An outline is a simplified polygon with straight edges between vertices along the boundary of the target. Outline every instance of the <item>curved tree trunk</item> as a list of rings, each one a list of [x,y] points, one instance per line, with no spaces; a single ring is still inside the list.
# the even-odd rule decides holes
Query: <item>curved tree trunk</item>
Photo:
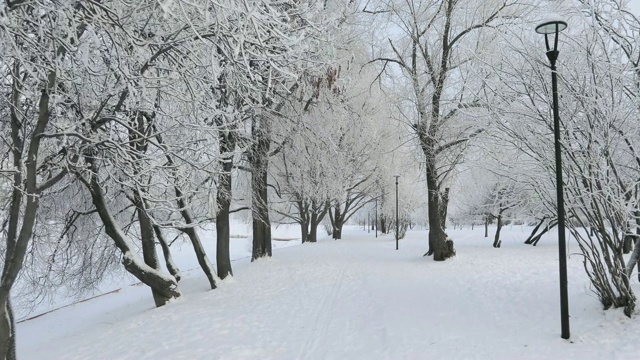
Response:
[[[167,241],[159,226],[153,224],[153,227],[156,237],[160,243],[165,261],[165,264],[170,274],[176,278],[176,281],[180,281],[181,277],[180,271],[179,269],[173,260],[170,250],[169,245]]]
[[[178,229],[187,235],[191,242],[199,264],[206,276],[212,289],[216,289],[216,276],[205,250],[194,227],[196,224],[188,208],[184,193],[178,185],[174,183],[174,190],[176,197],[176,202],[180,211],[180,213],[188,227],[184,228]],[[154,128],[158,142],[164,149],[165,146],[162,137],[157,129]],[[169,165],[173,167],[174,163],[172,156],[166,153],[165,157]]]
[[[88,167],[95,173],[88,182],[81,178],[84,183],[88,186],[92,199],[92,201],[103,224],[107,235],[113,240],[116,246],[122,252],[123,258],[122,262],[126,270],[136,277],[139,280],[148,286],[160,296],[164,298],[164,302],[181,296],[176,279],[172,276],[166,275],[144,263],[135,252],[131,243],[126,237],[113,217],[107,207],[101,187],[97,180],[95,161],[91,158],[87,158]]]

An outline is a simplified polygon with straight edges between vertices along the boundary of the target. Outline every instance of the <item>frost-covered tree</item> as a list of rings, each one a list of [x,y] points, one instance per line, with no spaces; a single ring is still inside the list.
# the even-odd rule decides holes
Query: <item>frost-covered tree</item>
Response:
[[[493,29],[520,15],[524,8],[519,1],[462,1],[405,0],[401,1],[388,1],[378,8],[369,8],[370,12],[388,14],[395,26],[402,35],[400,39],[386,38],[390,48],[390,55],[381,55],[375,60],[398,66],[411,94],[408,99],[413,109],[411,128],[417,138],[424,157],[428,195],[429,241],[428,255],[434,254],[434,260],[445,260],[455,254],[453,241],[447,237],[443,227],[444,202],[446,197],[444,184],[461,157],[466,144],[482,130],[477,122],[464,121],[472,110],[480,107],[481,82],[473,82],[475,60],[481,57],[489,41],[493,40]]]
[[[630,271],[623,258],[625,238],[636,233],[638,158],[635,151],[639,139],[636,126],[628,120],[638,118],[636,67],[628,55],[637,50],[637,22],[622,6],[624,2],[584,2],[584,8],[568,8],[567,14],[571,16],[571,38],[562,38],[559,72],[560,76],[563,166],[563,176],[565,180],[566,208],[569,230],[577,240],[584,258],[585,269],[591,280],[594,290],[604,307],[623,307],[629,316],[635,307],[635,297],[629,284]],[[554,168],[551,132],[553,127],[550,102],[551,92],[547,69],[532,59],[541,58],[542,54],[530,52],[535,41],[540,41],[534,34],[526,35],[513,33],[511,38],[512,44],[518,44],[502,64],[498,73],[502,81],[490,92],[495,105],[501,109],[500,126],[511,143],[538,165],[534,173],[547,175],[538,179],[536,194],[551,214],[556,214],[553,181]]]

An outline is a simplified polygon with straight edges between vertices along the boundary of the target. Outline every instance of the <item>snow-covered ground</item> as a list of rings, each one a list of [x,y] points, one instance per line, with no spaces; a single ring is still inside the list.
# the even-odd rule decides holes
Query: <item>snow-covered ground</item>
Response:
[[[484,238],[482,228],[447,231],[455,241],[458,255],[442,264],[421,256],[426,250],[426,231],[409,231],[397,252],[392,234],[379,237],[355,227],[346,229],[342,240],[295,246],[299,241],[278,241],[273,258],[249,263],[247,238],[232,238],[235,277],[222,283],[217,290],[208,290],[206,278],[197,269],[186,272],[181,284],[184,297],[162,308],[154,308],[149,290],[142,286],[125,286],[119,291],[57,310],[18,325],[19,359],[570,359],[627,359],[637,357],[640,347],[637,337],[640,327],[638,319],[628,319],[618,310],[603,311],[591,291],[575,244],[569,244],[569,291],[572,336],[570,341],[560,339],[558,257],[554,232],[542,239],[537,248],[521,244],[531,228],[508,225],[503,231],[503,246],[499,250],[491,247],[492,237]],[[176,256],[183,270],[196,268],[195,256]],[[640,287],[634,273],[634,290],[640,294]]]

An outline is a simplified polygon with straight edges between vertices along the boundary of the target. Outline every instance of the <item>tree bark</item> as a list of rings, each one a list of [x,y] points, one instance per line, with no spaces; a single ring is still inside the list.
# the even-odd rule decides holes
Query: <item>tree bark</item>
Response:
[[[326,215],[329,209],[329,207],[326,203],[320,210],[317,206],[316,202],[314,200],[312,203],[312,210],[310,222],[309,236],[308,241],[311,242],[317,242],[317,229]]]
[[[635,246],[633,251],[629,258],[628,262],[627,263],[626,268],[627,278],[631,278],[632,273],[637,263],[639,267],[638,270],[638,277],[640,282],[640,238],[639,236],[636,240]]]
[[[176,278],[176,281],[180,281],[181,277],[180,271],[179,269],[173,260],[170,250],[169,245],[167,241],[159,226],[155,225],[153,227],[156,237],[160,243],[165,261],[165,264],[170,274]]]
[[[230,210],[232,195],[232,182],[233,154],[236,144],[234,130],[222,131],[219,137],[220,145],[220,153],[225,155],[220,158],[219,163],[222,171],[218,176],[218,187],[216,197],[216,201],[218,209],[216,216],[216,259],[218,276],[223,279],[230,275],[233,276],[232,267],[230,257]]]
[[[540,233],[532,238],[529,244],[536,246],[539,241],[540,241],[541,237],[551,229],[557,225],[559,223],[556,221],[552,222],[550,222]]]
[[[179,186],[174,183],[174,190],[179,211],[188,227],[179,229],[178,229],[187,235],[191,242],[199,264],[206,276],[212,289],[216,289],[216,277],[215,273],[200,239],[194,227],[196,224],[190,212],[185,199],[185,195]],[[168,153],[164,155],[170,167],[174,165],[173,157]],[[153,129],[157,133],[156,138],[163,148],[165,147],[162,138],[157,129]]]
[[[443,222],[440,216],[440,195],[435,172],[436,165],[435,158],[429,151],[425,151],[427,158],[427,177],[428,199],[429,238],[429,248],[427,255],[433,255],[435,261],[443,261],[455,255],[455,250],[453,246],[453,241],[448,238],[442,226]]]
[[[340,205],[336,205],[333,209],[334,212],[332,218],[331,216],[333,231],[332,235],[334,240],[338,240],[341,239],[341,234],[342,232],[344,215],[341,211]]]
[[[527,244],[531,244],[531,241],[532,239],[539,229],[545,222],[547,218],[545,215],[540,221],[534,228],[527,239],[526,239],[524,243]]]
[[[0,304],[4,304],[0,309],[0,355],[2,359],[11,360],[16,360],[16,354],[15,321],[10,300],[8,297],[9,294],[2,290],[0,290]]]
[[[484,226],[485,232],[484,236],[485,238],[488,237],[488,233],[489,215],[487,214],[485,214],[484,219]]]
[[[636,235],[635,234],[625,233],[623,237],[623,253],[625,254],[629,254],[633,249],[633,245],[635,242]]]
[[[271,227],[268,208],[268,193],[267,189],[268,179],[269,150],[271,141],[269,120],[264,116],[254,116],[252,119],[252,131],[253,143],[251,147],[249,159],[251,164],[252,172],[251,186],[252,192],[252,222],[253,238],[252,261],[264,257],[272,257],[272,248]]]
[[[440,207],[439,213],[440,211],[441,225],[442,229],[445,230],[446,228],[446,224],[448,208],[449,200],[449,194],[450,188],[445,188],[444,192],[442,193]]]
[[[49,93],[56,84],[56,74],[53,70],[48,75],[46,86],[42,89],[38,103],[36,124],[30,136],[30,141],[25,155],[23,148],[25,144],[22,134],[24,124],[19,115],[21,92],[21,86],[18,80],[20,69],[20,65],[16,61],[14,68],[11,96],[12,106],[10,110],[12,156],[15,169],[24,168],[26,175],[23,179],[22,171],[15,171],[13,179],[13,185],[11,201],[9,205],[9,215],[3,271],[0,280],[0,359],[6,359],[15,355],[15,325],[12,320],[13,315],[10,302],[10,293],[17,277],[23,266],[30,240],[32,236],[39,207],[40,193],[42,189],[38,187],[38,160],[41,140],[50,119],[49,102],[50,98]],[[58,181],[62,178],[57,176],[48,181]],[[25,201],[23,209],[22,203],[24,197]],[[22,223],[19,227],[21,217]]]
[[[171,276],[167,276],[145,264],[138,256],[133,249],[131,242],[127,239],[108,209],[105,202],[101,187],[97,179],[97,170],[94,159],[87,157],[87,162],[90,170],[94,173],[89,181],[82,180],[88,188],[92,198],[92,201],[103,224],[107,235],[113,240],[116,246],[122,252],[123,258],[123,264],[125,269],[146,285],[150,287],[167,301],[181,296],[176,279]]]
[[[497,217],[497,227],[494,239],[493,246],[495,248],[500,248],[501,246],[500,234],[502,226],[503,226],[502,221],[502,210],[500,210]]]
[[[143,202],[139,192],[136,190],[134,197],[134,204],[137,209],[139,223],[143,257],[145,264],[154,269],[160,271],[155,245],[155,240],[153,226],[151,221],[143,205]],[[151,288],[154,301],[157,307],[164,306],[168,301],[170,299],[164,296],[155,289]]]
[[[295,203],[298,209],[299,216],[297,221],[300,226],[301,234],[301,241],[303,244],[307,242],[309,237],[310,211],[307,201],[302,198],[302,194],[298,194],[298,199]]]

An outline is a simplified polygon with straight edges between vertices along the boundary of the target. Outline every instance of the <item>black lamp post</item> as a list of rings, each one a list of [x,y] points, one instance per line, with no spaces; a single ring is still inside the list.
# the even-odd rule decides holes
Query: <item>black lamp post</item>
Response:
[[[554,15],[536,27],[535,31],[540,34],[545,34],[546,54],[551,64],[552,78],[553,108],[555,148],[556,177],[557,197],[558,223],[559,257],[560,289],[561,321],[561,337],[564,339],[569,339],[570,335],[567,281],[566,246],[565,229],[565,218],[563,188],[561,156],[560,135],[560,126],[558,106],[557,74],[556,65],[556,61],[559,53],[557,49],[559,33],[567,28],[567,23],[558,16]],[[550,48],[549,36],[553,36],[553,48]]]
[[[376,196],[375,205],[375,235],[376,239],[378,235],[378,209],[377,202],[378,204],[378,199]]]
[[[396,250],[398,250],[399,231],[399,227],[398,208],[398,179],[401,175],[395,175],[396,195],[396,229],[395,233],[396,243]]]

